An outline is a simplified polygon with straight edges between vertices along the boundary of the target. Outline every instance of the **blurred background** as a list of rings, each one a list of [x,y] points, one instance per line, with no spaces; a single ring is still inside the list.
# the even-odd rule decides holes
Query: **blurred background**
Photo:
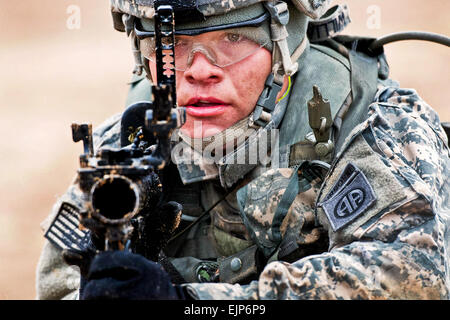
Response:
[[[0,300],[26,300],[35,298],[35,271],[44,239],[40,224],[49,213],[54,202],[67,189],[78,167],[78,158],[83,146],[72,142],[70,126],[72,122],[90,122],[95,126],[111,115],[123,110],[133,64],[129,42],[125,35],[113,30],[108,0],[30,0],[14,1],[0,0],[0,248]],[[352,23],[344,33],[377,37],[389,33],[408,30],[422,30],[450,35],[449,13],[450,1],[446,0],[349,0],[335,2],[349,5]],[[450,77],[449,69],[450,49],[436,44],[412,41],[390,44],[385,49],[391,68],[391,77],[399,81],[403,87],[414,88],[440,115],[442,121],[450,121],[449,93],[448,88]]]

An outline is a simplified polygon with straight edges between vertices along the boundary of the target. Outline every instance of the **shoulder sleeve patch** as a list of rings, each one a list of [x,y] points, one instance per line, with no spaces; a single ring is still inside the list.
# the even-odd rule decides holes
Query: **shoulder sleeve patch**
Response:
[[[89,240],[89,234],[87,230],[83,231],[79,229],[79,210],[74,206],[66,202],[63,202],[60,207],[58,212],[44,236],[52,244],[61,250],[66,249],[78,251],[84,251],[88,248]]]
[[[344,245],[356,239],[361,239],[370,228],[379,223],[380,219],[405,203],[417,197],[417,195],[408,185],[404,184],[395,169],[388,165],[381,159],[380,155],[373,150],[363,136],[359,134],[355,137],[330,169],[329,175],[323,183],[316,202],[316,221],[328,231],[331,248]]]
[[[330,222],[333,231],[337,231],[354,220],[367,210],[376,200],[376,196],[372,187],[363,172],[356,167],[353,163],[349,163],[345,168],[331,189],[322,202],[318,204],[325,212]]]

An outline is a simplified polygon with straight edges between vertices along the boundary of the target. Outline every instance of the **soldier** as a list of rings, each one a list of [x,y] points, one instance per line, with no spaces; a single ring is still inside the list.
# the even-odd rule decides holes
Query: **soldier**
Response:
[[[164,268],[138,252],[117,251],[100,253],[93,260],[80,288],[80,270],[64,262],[61,247],[46,241],[38,266],[37,291],[39,299],[88,299],[109,298],[146,299],[450,299],[449,173],[450,167],[448,141],[436,113],[412,89],[403,89],[388,77],[388,68],[382,49],[371,47],[372,40],[335,35],[348,21],[343,7],[329,8],[329,0],[264,1],[260,0],[235,1],[209,0],[202,1],[164,1],[174,6],[176,33],[175,66],[178,105],[186,107],[187,121],[176,136],[179,140],[170,165],[161,175],[171,182],[165,198],[183,205],[181,230],[195,220],[191,227],[175,235],[163,250],[167,260]],[[153,20],[155,12],[154,1],[110,0],[115,28],[128,34],[132,41],[137,66],[126,105],[150,99],[150,82],[156,79],[155,53]],[[120,146],[120,116],[114,116],[94,132],[95,149]],[[82,196],[75,181],[42,226],[49,229],[63,201],[81,207]],[[250,161],[254,151],[266,145],[268,157]],[[224,141],[232,141],[232,147],[224,146]]]

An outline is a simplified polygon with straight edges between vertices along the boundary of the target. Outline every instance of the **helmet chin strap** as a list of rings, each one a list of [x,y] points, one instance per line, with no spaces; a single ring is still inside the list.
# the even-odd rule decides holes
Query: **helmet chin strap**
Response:
[[[146,64],[148,68],[148,61],[145,61],[145,65],[143,62],[143,58],[146,60],[143,56],[140,49],[140,43],[139,38],[138,40],[134,31],[130,32],[130,37],[132,45],[132,50],[135,63],[135,69],[134,67],[133,73],[137,75],[141,75],[144,68]]]
[[[284,75],[291,76],[298,70],[298,63],[293,61],[291,58],[287,40],[289,35],[286,26],[289,21],[289,10],[286,2],[274,0],[276,1],[270,1],[264,2],[264,5],[271,16],[271,39],[273,43],[272,63],[275,80],[278,84],[282,83],[284,79]]]
[[[125,28],[126,35],[130,37],[132,50],[135,66],[132,74],[141,75],[144,68],[148,75],[151,73],[147,72],[148,66],[148,61],[143,61],[144,58],[141,52],[140,47],[140,42],[136,35],[134,31],[134,23],[135,17],[131,15],[123,13],[121,19],[122,17],[122,22]]]
[[[300,45],[297,48],[291,57],[287,41],[288,35],[286,27],[289,21],[289,11],[286,2],[274,0],[276,1],[268,1],[263,4],[271,15],[271,39],[273,43],[272,60],[272,71],[266,79],[265,86],[256,104],[252,119],[254,124],[260,126],[265,126],[271,121],[276,104],[276,99],[282,88],[285,76],[291,76],[298,71],[298,65],[297,61],[303,53],[307,47],[308,41],[306,35]]]

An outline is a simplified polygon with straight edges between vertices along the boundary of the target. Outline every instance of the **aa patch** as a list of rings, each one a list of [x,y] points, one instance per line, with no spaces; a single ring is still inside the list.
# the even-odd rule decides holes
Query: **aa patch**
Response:
[[[88,247],[90,239],[88,230],[83,231],[79,229],[79,210],[74,206],[66,202],[63,202],[60,207],[57,215],[51,224],[44,236],[54,245],[62,250],[63,249],[68,249],[78,251],[85,251]]]
[[[376,200],[376,195],[368,180],[362,171],[356,167],[353,163],[349,163],[345,168],[329,192],[318,206],[321,206],[325,212],[330,222],[333,231],[337,231],[339,230],[357,218],[367,210]]]

